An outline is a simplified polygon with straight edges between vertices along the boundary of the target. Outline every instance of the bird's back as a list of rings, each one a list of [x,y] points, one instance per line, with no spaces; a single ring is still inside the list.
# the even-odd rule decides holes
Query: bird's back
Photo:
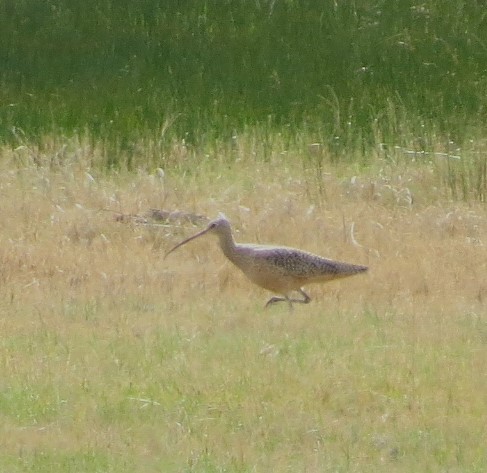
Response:
[[[308,279],[332,279],[349,276],[368,270],[365,266],[351,264],[332,260],[300,250],[289,248],[280,248],[269,252],[265,259],[272,266],[293,276]]]
[[[324,281],[346,277],[363,272],[367,271],[367,266],[356,265],[332,260],[300,250],[292,248],[255,245],[238,245],[238,253],[241,258],[241,264],[235,263],[246,273],[250,272],[254,274],[259,271],[269,274],[275,274],[275,278],[289,278],[295,280],[301,284]]]

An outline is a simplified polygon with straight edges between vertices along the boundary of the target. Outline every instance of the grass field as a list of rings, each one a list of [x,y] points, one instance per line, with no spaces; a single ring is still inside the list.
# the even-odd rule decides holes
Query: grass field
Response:
[[[486,16],[483,2],[331,1],[219,1],[21,0],[0,3],[0,472],[90,472],[247,473],[290,472],[487,472],[487,267]],[[369,274],[307,289],[314,301],[290,313],[286,305],[263,309],[270,294],[254,286],[225,259],[211,236],[185,246],[164,260],[163,255],[170,247],[201,228],[187,223],[167,222],[156,226],[119,215],[144,215],[150,208],[184,211],[214,217],[222,210],[233,223],[237,241],[293,246],[336,259],[370,266]]]
[[[107,141],[114,152],[110,159],[98,161],[97,166],[136,168],[146,162],[134,152],[134,144],[142,139],[154,141],[165,154],[172,148],[172,140],[185,139],[186,143],[199,148],[230,141],[235,133],[257,128],[263,136],[279,133],[288,134],[290,141],[304,134],[310,142],[318,141],[331,150],[335,160],[349,161],[358,156],[364,159],[377,144],[412,146],[418,151],[432,151],[432,145],[448,146],[450,140],[463,147],[472,139],[483,138],[487,115],[486,46],[487,17],[482,2],[428,0],[421,2],[378,0],[364,2],[302,1],[191,0],[187,2],[98,0],[45,0],[1,1],[0,13],[0,142],[19,146],[19,137],[38,146],[46,135],[73,136],[86,134],[97,141]]]
[[[275,152],[265,164],[243,154],[230,167],[204,163],[198,173],[167,172],[163,178],[155,172],[107,174],[91,170],[88,165],[96,151],[79,143],[70,147],[61,165],[37,165],[25,149],[2,149],[0,235],[1,326],[0,393],[0,470],[12,472],[138,472],[399,471],[484,471],[487,467],[486,441],[487,401],[487,323],[485,318],[487,221],[484,203],[451,201],[449,189],[431,163],[397,163],[357,174],[349,167],[323,165],[319,177],[314,166],[303,167],[302,161]],[[233,221],[238,241],[288,244],[338,259],[370,265],[369,275],[309,288],[313,302],[290,313],[285,305],[262,309],[269,294],[249,283],[221,254],[213,238],[196,241],[163,260],[164,251],[197,229],[187,224],[152,227],[116,221],[116,212],[142,214],[149,208],[182,209],[214,217],[221,210]]]

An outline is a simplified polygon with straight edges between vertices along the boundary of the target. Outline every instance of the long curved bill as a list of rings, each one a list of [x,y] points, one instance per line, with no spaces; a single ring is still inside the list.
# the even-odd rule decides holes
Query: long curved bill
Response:
[[[173,252],[180,247],[189,242],[205,234],[209,231],[209,228],[207,228],[190,237],[184,240],[175,246],[165,254],[164,258],[166,258],[169,254]]]

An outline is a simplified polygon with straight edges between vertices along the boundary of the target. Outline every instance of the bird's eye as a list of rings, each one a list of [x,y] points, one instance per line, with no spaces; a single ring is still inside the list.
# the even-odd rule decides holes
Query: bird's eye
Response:
[[[209,227],[211,228],[215,228],[216,227],[216,223],[211,223]]]

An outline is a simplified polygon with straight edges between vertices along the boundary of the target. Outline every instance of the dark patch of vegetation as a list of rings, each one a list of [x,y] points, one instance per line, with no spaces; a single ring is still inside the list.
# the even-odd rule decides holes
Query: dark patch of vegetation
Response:
[[[408,131],[417,137],[431,130],[460,141],[485,123],[487,98],[487,14],[483,2],[429,0],[423,3],[381,0],[363,2],[305,1],[233,1],[89,0],[80,3],[72,0],[5,0],[0,6],[0,142],[16,142],[14,127],[32,141],[52,133],[69,135],[83,132],[123,148],[142,137],[159,137],[164,128],[164,139],[177,138],[194,145],[230,138],[235,131],[256,127],[287,131],[292,135],[305,132],[332,148],[366,150],[378,140],[396,144],[406,122]]]

